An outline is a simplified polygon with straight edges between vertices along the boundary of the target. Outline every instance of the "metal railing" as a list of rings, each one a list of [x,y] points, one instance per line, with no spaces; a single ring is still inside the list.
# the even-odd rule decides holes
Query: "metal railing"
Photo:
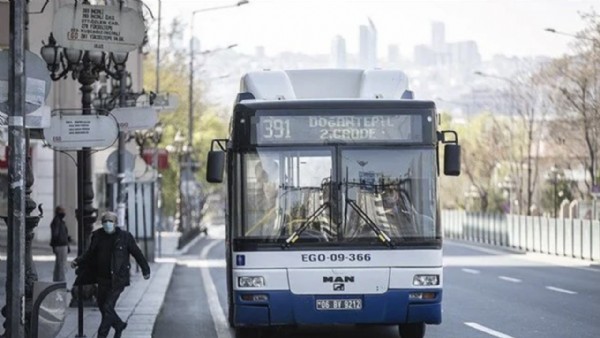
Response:
[[[458,239],[513,248],[533,252],[577,258],[587,260],[600,261],[600,221],[587,219],[560,219],[537,216],[528,216],[471,212],[467,212],[459,210],[443,210],[441,219],[444,230],[444,238]]]

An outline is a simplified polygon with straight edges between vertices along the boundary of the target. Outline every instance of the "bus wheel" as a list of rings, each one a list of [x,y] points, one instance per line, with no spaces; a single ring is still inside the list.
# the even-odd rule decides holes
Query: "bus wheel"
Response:
[[[408,323],[406,324],[401,324],[399,327],[400,338],[423,338],[425,335],[425,330],[426,326],[425,323]]]

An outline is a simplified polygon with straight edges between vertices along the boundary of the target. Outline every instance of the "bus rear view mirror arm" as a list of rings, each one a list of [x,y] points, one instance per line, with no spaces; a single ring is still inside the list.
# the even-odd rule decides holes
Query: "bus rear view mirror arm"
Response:
[[[456,132],[449,130],[438,132],[438,139],[441,143],[445,144],[444,151],[444,174],[448,176],[459,176],[461,171],[461,147],[458,143],[458,136]]]

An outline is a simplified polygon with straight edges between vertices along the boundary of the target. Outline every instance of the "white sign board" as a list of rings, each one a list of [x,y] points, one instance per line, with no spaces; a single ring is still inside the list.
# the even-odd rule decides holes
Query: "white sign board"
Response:
[[[141,13],[131,8],[115,6],[98,6],[82,4],[66,5],[61,7],[55,12],[53,28],[53,34],[59,45],[63,47],[84,50],[89,50],[119,52],[130,52],[142,45],[145,33],[145,27]]]
[[[25,66],[26,76],[26,95],[25,99],[26,105],[25,113],[28,114],[34,112],[43,105],[50,91],[51,81],[46,64],[39,56],[29,51],[26,51],[26,62]],[[9,110],[8,104],[9,92],[8,84],[9,74],[10,53],[7,49],[0,52],[0,111],[7,114]]]
[[[112,114],[118,122],[120,131],[125,132],[130,131],[151,129],[155,127],[158,122],[158,115],[156,110],[152,107],[120,107],[111,111]]]
[[[115,143],[118,136],[117,124],[113,118],[109,116],[95,115],[68,115],[54,114],[51,119],[51,124],[49,128],[44,129],[44,138],[54,149],[61,150],[79,150],[83,148],[105,148]]]

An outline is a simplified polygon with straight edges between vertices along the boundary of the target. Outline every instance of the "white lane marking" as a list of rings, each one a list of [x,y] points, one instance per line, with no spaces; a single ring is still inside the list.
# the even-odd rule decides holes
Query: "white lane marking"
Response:
[[[500,338],[513,338],[513,337],[498,331],[491,329],[479,324],[472,322],[465,322],[464,324],[472,328],[481,332],[483,332],[495,337]]]
[[[204,265],[201,269],[204,288],[207,298],[210,313],[214,323],[217,336],[217,338],[232,338],[232,336],[228,326],[228,322],[225,316],[225,313],[219,301],[217,289],[212,278],[208,267]],[[208,254],[213,247],[222,242],[221,240],[215,240],[204,247],[200,255],[200,261],[207,261]]]
[[[551,286],[546,286],[546,289],[557,292],[573,295],[578,293],[577,292],[564,289]]]
[[[539,254],[530,252],[520,253],[511,253],[510,250],[516,250],[511,248],[503,248],[507,251],[503,251],[490,248],[485,248],[477,246],[477,243],[470,244],[447,240],[444,245],[451,245],[465,248],[480,252],[498,256],[498,255],[523,261],[532,262],[537,264],[542,263],[549,265],[575,269],[598,273],[600,273],[600,269],[591,267],[590,268],[591,262],[562,256],[557,256],[545,254]]]
[[[480,271],[478,270],[473,269],[463,268],[462,271],[470,274],[480,274]]]
[[[519,279],[505,276],[499,276],[498,278],[502,280],[504,280],[510,282],[516,283],[520,283],[523,282]]]

